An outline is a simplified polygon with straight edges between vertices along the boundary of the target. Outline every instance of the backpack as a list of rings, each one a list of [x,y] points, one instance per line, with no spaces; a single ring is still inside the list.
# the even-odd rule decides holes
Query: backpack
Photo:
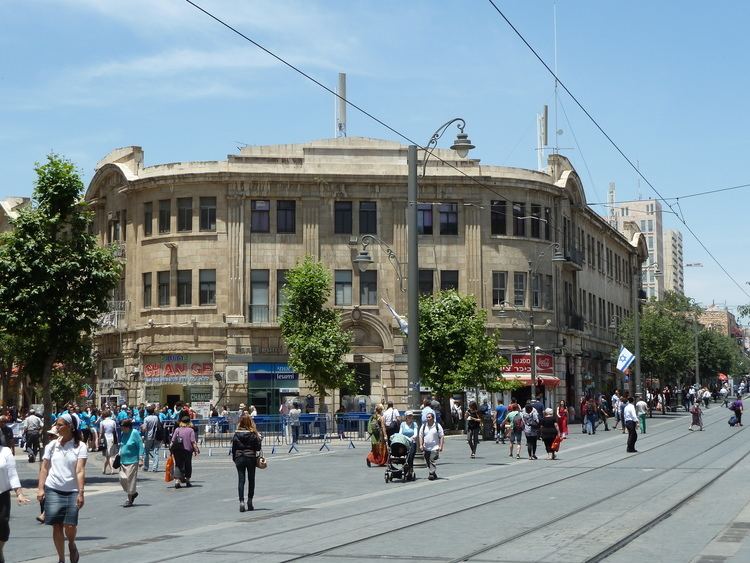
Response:
[[[728,423],[730,426],[734,426],[737,424],[737,420],[736,416],[731,416],[729,420],[728,419]]]
[[[516,431],[523,431],[525,424],[521,413],[519,411],[514,418],[513,421],[513,430]]]
[[[368,424],[368,433],[377,439],[380,439],[380,430],[381,432],[380,426],[376,418],[372,417]]]
[[[154,440],[158,442],[163,442],[165,438],[165,430],[162,421],[157,418],[157,422],[155,426],[154,433]]]

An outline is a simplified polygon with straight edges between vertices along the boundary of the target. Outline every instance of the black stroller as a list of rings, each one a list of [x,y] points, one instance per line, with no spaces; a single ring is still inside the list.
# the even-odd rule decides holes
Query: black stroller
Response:
[[[389,447],[389,456],[384,477],[386,483],[393,481],[395,479],[400,479],[404,482],[417,480],[413,468],[414,451],[415,445],[408,437],[398,433],[391,436]]]

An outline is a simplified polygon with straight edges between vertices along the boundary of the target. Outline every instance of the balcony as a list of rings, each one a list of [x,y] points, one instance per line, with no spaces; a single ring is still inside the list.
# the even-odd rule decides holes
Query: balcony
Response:
[[[584,332],[584,318],[582,315],[574,314],[569,314],[566,318],[566,325],[568,329]]]
[[[109,301],[108,304],[107,311],[101,315],[98,320],[98,324],[101,330],[116,330],[124,326],[127,301],[121,300],[117,301]]]
[[[110,243],[109,247],[112,251],[114,257],[124,261],[126,260],[126,246],[124,242],[117,241]]]
[[[573,271],[580,271],[583,269],[585,262],[585,252],[582,250],[572,248],[574,249],[564,249],[563,253],[565,260],[563,267]]]

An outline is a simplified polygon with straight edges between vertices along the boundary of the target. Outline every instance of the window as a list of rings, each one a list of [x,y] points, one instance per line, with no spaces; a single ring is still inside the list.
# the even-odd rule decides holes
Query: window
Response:
[[[545,206],[544,211],[544,220],[545,218],[544,226],[545,240],[551,240],[552,220],[551,208]]]
[[[335,305],[344,306],[352,305],[352,271],[348,270],[335,270]]]
[[[269,322],[269,270],[251,270],[251,294],[250,298],[251,304],[250,322],[255,323]]]
[[[544,304],[544,308],[548,310],[553,310],[553,275],[546,275],[544,279],[543,300]]]
[[[542,222],[541,207],[540,205],[532,204],[531,207],[531,236],[534,238],[541,238],[541,228]]]
[[[359,205],[359,230],[360,234],[377,234],[377,206],[375,201],[362,201]]]
[[[153,202],[146,202],[143,206],[143,216],[144,232],[144,236],[152,236],[153,218]]]
[[[514,305],[521,307],[525,306],[526,288],[526,278],[527,274],[524,272],[514,272]]]
[[[493,306],[502,306],[506,299],[507,272],[492,272],[492,302]]]
[[[166,233],[170,232],[171,228],[170,221],[171,223],[171,204],[170,200],[160,200],[159,203],[158,229],[159,233]]]
[[[423,235],[433,235],[432,204],[418,204],[417,211],[417,233]]]
[[[439,209],[440,229],[440,235],[458,235],[458,204],[441,204]]]
[[[262,233],[268,233],[270,230],[270,200],[251,200],[251,232]]]
[[[352,201],[339,201],[334,203],[334,234],[352,234]]]
[[[177,198],[177,230],[181,232],[190,231],[192,230],[192,198]]]
[[[457,270],[442,270],[440,273],[440,287],[441,291],[450,290],[452,289],[458,291],[458,285],[459,279]]]
[[[377,270],[368,270],[360,273],[360,305],[378,305],[377,296]]]
[[[152,272],[142,273],[143,301],[143,308],[150,308],[152,305]]]
[[[522,218],[526,216],[526,207],[525,203],[514,202],[513,207],[513,232],[514,236],[526,236],[526,219]]]
[[[177,275],[177,306],[190,306],[192,303],[192,270],[178,270]]]
[[[200,197],[199,203],[200,207],[200,225],[199,227],[201,231],[216,231],[216,197]]]
[[[286,303],[287,299],[286,292],[284,288],[286,282],[287,270],[277,270],[276,275],[276,284],[277,292],[276,290],[277,308],[277,318],[280,318],[283,313],[284,307]]]
[[[532,308],[540,308],[542,304],[542,282],[543,274],[532,274],[531,280],[532,284],[531,288],[532,304]]]
[[[157,273],[158,295],[158,303],[159,307],[168,307],[170,304],[170,271],[161,271]]]
[[[277,233],[285,233],[292,234],[296,232],[296,202],[292,200],[279,200],[277,203]]]
[[[433,295],[433,271],[420,269],[418,276],[418,281],[419,291],[420,295]]]
[[[216,305],[216,269],[201,269],[199,272],[199,305]]]
[[[491,201],[491,235],[507,235],[507,201]]]

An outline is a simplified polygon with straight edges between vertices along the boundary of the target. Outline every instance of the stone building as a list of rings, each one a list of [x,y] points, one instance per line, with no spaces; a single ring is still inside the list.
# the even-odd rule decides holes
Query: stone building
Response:
[[[363,234],[373,234],[394,251],[407,272],[406,218],[407,148],[394,142],[348,137],[295,145],[249,146],[219,162],[186,162],[145,166],[141,147],[117,148],[99,163],[85,197],[95,211],[95,230],[103,244],[114,245],[125,263],[122,283],[95,339],[99,362],[97,392],[134,401],[219,401],[233,405],[250,400],[262,412],[275,413],[281,400],[310,393],[306,383],[287,365],[287,352],[278,327],[286,272],[307,254],[330,267],[334,285],[330,304],[340,312],[342,325],[353,332],[352,352],[345,359],[355,367],[358,388],[332,392],[330,408],[354,408],[361,396],[373,401],[392,399],[402,407],[407,403],[406,342],[384,301],[405,315],[406,295],[382,245],[370,245],[375,264],[362,273],[354,264]],[[546,172],[483,165],[477,160],[459,158],[453,150],[437,150],[419,183],[419,288],[426,294],[447,287],[473,295],[488,314],[488,329],[502,330],[502,353],[509,356],[528,346],[531,307],[540,358],[561,383],[546,387],[548,399],[575,399],[584,391],[608,390],[617,383],[611,356],[617,344],[613,326],[631,311],[641,264],[647,257],[646,242],[633,223],[624,237],[588,207],[580,178],[565,156],[551,155]]]
[[[31,205],[31,200],[27,197],[12,197],[0,200],[0,233],[8,231],[12,229],[12,221],[18,217],[18,213],[23,209]]]

